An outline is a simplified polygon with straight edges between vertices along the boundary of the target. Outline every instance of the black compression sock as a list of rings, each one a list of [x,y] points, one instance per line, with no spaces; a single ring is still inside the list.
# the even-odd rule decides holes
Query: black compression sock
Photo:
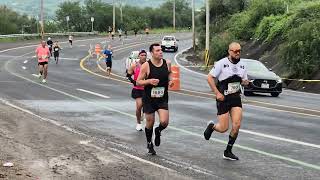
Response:
[[[151,129],[145,128],[145,132],[146,138],[148,143],[152,141],[153,129],[152,127]]]
[[[229,141],[227,146],[226,151],[230,151],[229,152],[231,151],[234,144],[237,138],[237,135],[234,136],[236,137],[232,137],[230,134],[229,136]]]
[[[158,128],[160,132],[166,128],[167,127],[165,127],[160,123],[158,127]]]

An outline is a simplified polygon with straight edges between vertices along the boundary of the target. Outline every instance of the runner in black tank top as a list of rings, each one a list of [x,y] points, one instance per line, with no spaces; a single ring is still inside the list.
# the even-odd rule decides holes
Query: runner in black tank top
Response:
[[[147,109],[144,108],[144,112],[147,113],[151,113],[160,108],[156,106],[160,106],[164,109],[168,109],[167,104],[168,106],[168,90],[169,76],[169,72],[166,60],[162,59],[163,62],[161,67],[157,67],[153,65],[151,61],[148,61],[150,71],[149,76],[145,79],[159,79],[159,82],[157,86],[150,85],[146,85],[144,89],[145,91],[143,98],[144,105],[145,104],[149,104],[153,107],[147,107]],[[152,97],[152,92],[152,90],[158,88],[164,88],[163,95],[162,97],[162,91],[158,91],[160,97]],[[153,96],[157,96],[155,95],[153,95]]]
[[[149,49],[152,55],[152,59],[142,65],[138,79],[137,84],[144,87],[145,92],[143,98],[143,110],[146,116],[146,124],[145,131],[147,142],[148,153],[153,155],[157,154],[153,148],[152,138],[153,132],[153,127],[155,120],[155,112],[158,112],[160,122],[158,127],[155,128],[155,138],[154,142],[156,146],[160,146],[160,141],[161,131],[165,129],[168,125],[169,121],[168,98],[168,86],[173,86],[172,81],[170,81],[171,70],[171,66],[170,61],[163,59],[162,52],[160,44],[152,44]]]

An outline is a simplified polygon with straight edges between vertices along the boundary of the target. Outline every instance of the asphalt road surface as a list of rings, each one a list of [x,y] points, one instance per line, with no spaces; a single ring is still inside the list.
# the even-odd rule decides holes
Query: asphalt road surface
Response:
[[[160,42],[161,38],[159,35],[129,37],[123,41],[98,38],[75,41],[72,49],[66,43],[62,43],[63,49],[60,54],[61,60],[57,66],[51,58],[49,65],[48,84],[41,84],[33,74],[37,74],[36,63],[34,56],[35,45],[17,45],[17,48],[0,51],[0,97],[2,101],[8,102],[31,112],[43,118],[50,119],[49,126],[59,126],[76,134],[81,134],[87,137],[86,145],[90,145],[100,151],[107,151],[121,157],[129,162],[133,161],[137,162],[136,166],[142,168],[149,167],[144,171],[145,175],[131,176],[128,170],[128,179],[256,179],[320,179],[320,95],[286,90],[277,98],[261,95],[244,98],[244,114],[240,134],[232,151],[241,159],[235,162],[223,160],[222,155],[228,139],[228,133],[223,134],[213,133],[212,138],[207,142],[203,137],[203,132],[209,120],[216,120],[216,107],[214,98],[207,84],[206,75],[181,66],[181,91],[175,92],[170,92],[169,106],[170,110],[170,121],[169,128],[162,132],[162,142],[160,147],[156,147],[157,156],[148,156],[147,152],[144,132],[136,132],[135,127],[135,102],[130,96],[132,86],[124,79],[124,62],[132,50],[147,49],[152,42]],[[97,43],[112,44],[114,50],[113,67],[113,75],[106,79],[104,70],[105,64],[94,57],[88,56],[88,49]],[[164,58],[171,60],[173,64],[188,65],[179,53],[191,46],[191,34],[187,33],[175,34],[179,41],[179,49],[178,53],[164,52]]]

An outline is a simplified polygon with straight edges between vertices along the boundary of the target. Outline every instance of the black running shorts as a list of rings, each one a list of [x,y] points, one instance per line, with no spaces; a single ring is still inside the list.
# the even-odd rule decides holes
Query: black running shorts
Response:
[[[107,68],[112,68],[112,61],[106,61],[106,64]]]
[[[164,101],[160,102],[147,102],[143,100],[143,112],[147,114],[150,114],[154,113],[160,109],[167,110],[168,110],[168,102]]]
[[[132,91],[131,96],[133,99],[142,98],[143,96],[144,90],[136,89],[133,88]]]
[[[43,65],[48,64],[48,62],[38,62],[38,66],[39,65],[45,66]]]
[[[235,97],[225,97],[225,100],[223,101],[218,101],[218,99],[216,103],[217,107],[217,115],[221,115],[227,113],[234,107],[238,107],[242,108],[242,104],[240,95]]]
[[[54,52],[54,57],[59,57],[59,52],[54,51],[56,52]]]

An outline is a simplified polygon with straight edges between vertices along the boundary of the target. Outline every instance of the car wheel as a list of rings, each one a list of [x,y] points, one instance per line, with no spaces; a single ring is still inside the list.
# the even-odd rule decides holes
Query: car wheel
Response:
[[[272,95],[270,96],[274,97],[278,97],[280,93],[275,92],[270,94]]]
[[[255,93],[252,92],[244,91],[244,95],[247,96],[251,96]]]

